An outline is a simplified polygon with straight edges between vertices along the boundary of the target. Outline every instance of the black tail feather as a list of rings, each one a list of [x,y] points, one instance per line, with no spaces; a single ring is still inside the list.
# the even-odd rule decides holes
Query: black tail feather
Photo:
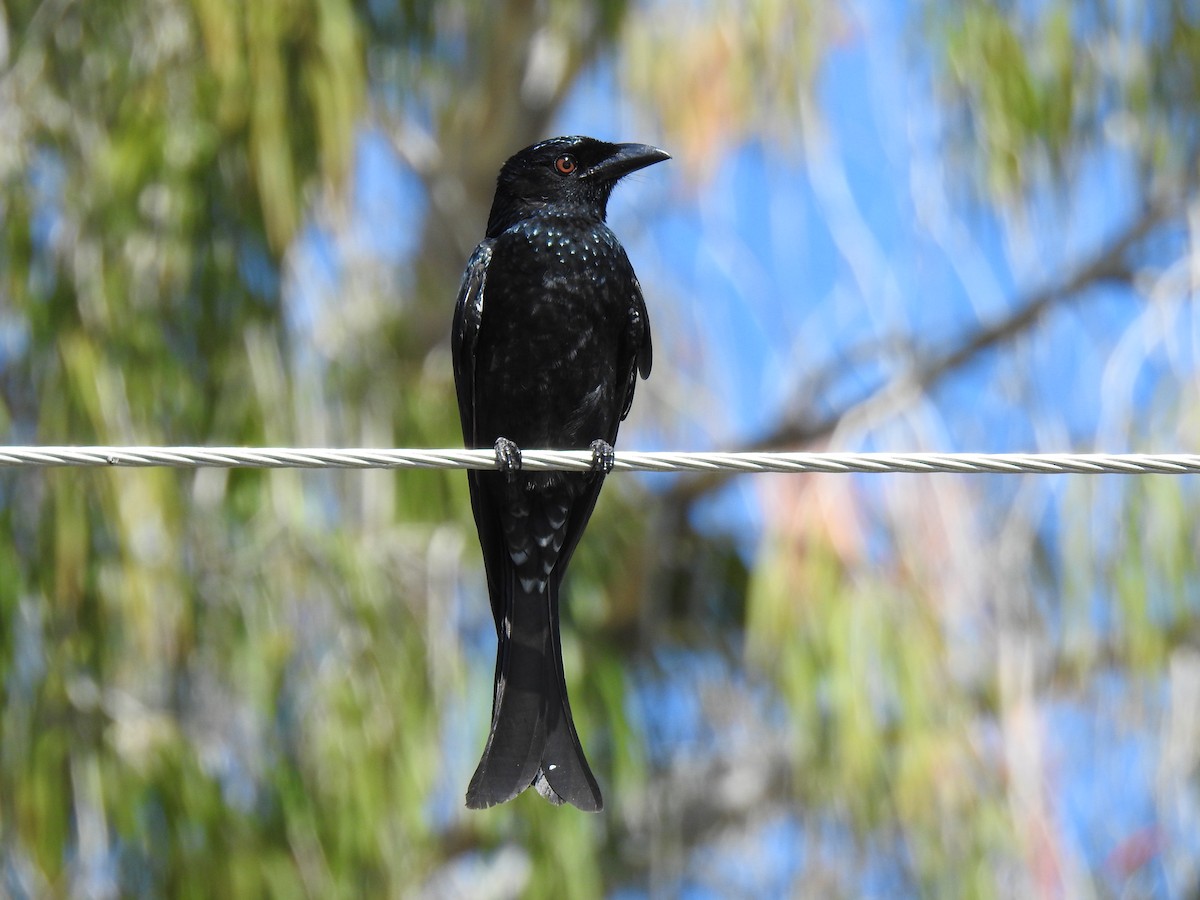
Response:
[[[503,580],[506,618],[499,625],[499,641],[492,724],[483,755],[467,790],[466,803],[469,808],[486,808],[512,799],[532,785],[549,800],[557,804],[568,802],[585,811],[599,811],[603,805],[600,790],[587,762],[573,724],[564,680],[558,629],[558,577],[532,585],[533,590],[524,589],[510,564]]]

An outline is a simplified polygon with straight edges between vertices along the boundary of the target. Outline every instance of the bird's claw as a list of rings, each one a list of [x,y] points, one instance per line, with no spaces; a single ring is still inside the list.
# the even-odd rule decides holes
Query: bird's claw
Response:
[[[606,475],[612,471],[615,463],[615,453],[612,445],[603,440],[594,440],[590,446],[593,456],[591,471]]]
[[[522,466],[521,450],[513,441],[500,436],[495,442],[494,449],[497,467],[502,472],[508,473],[519,471]]]

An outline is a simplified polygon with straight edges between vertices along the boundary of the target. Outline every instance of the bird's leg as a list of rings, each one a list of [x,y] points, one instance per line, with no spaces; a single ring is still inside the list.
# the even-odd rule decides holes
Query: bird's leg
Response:
[[[591,443],[590,448],[593,454],[592,471],[600,474],[607,475],[612,471],[615,463],[615,456],[614,447],[604,440],[596,440]]]
[[[500,437],[495,441],[494,450],[498,470],[509,474],[519,471],[522,466],[522,460],[520,448],[512,441],[504,437]]]

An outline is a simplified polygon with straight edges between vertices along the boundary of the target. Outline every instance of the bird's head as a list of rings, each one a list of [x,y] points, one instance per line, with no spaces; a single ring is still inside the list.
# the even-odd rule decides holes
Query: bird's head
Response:
[[[583,136],[551,138],[526,148],[507,160],[500,172],[487,230],[488,237],[494,237],[522,219],[543,211],[551,210],[604,220],[609,196],[618,180],[631,172],[670,158],[666,152],[648,145],[630,143],[614,144]]]

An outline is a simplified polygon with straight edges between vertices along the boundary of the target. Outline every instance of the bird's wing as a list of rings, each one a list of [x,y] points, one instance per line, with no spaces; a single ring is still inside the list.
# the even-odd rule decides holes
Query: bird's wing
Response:
[[[635,277],[633,281],[633,302],[630,307],[626,334],[622,344],[622,365],[627,374],[625,392],[620,419],[624,420],[630,411],[638,374],[645,380],[649,376],[652,365],[652,345],[649,315],[639,283]]]
[[[452,329],[452,356],[457,398],[465,446],[475,448],[480,445],[476,425],[476,352],[482,318],[487,273],[495,241],[489,238],[479,244],[469,261],[463,276],[455,311]],[[482,484],[486,473],[471,470],[468,475],[471,502],[482,549],[496,627],[500,630],[504,612],[502,605],[505,551],[496,504]]]
[[[475,358],[477,341],[482,317],[487,271],[492,255],[494,240],[488,239],[479,244],[470,259],[464,272],[455,309],[452,331],[452,344],[453,366],[459,410],[465,444],[470,448],[477,445],[474,423],[475,399]]]
[[[637,356],[637,368],[642,379],[647,379],[650,374],[653,360],[650,322],[648,312],[640,285],[635,279],[636,290],[635,309],[642,324],[641,340]]]

